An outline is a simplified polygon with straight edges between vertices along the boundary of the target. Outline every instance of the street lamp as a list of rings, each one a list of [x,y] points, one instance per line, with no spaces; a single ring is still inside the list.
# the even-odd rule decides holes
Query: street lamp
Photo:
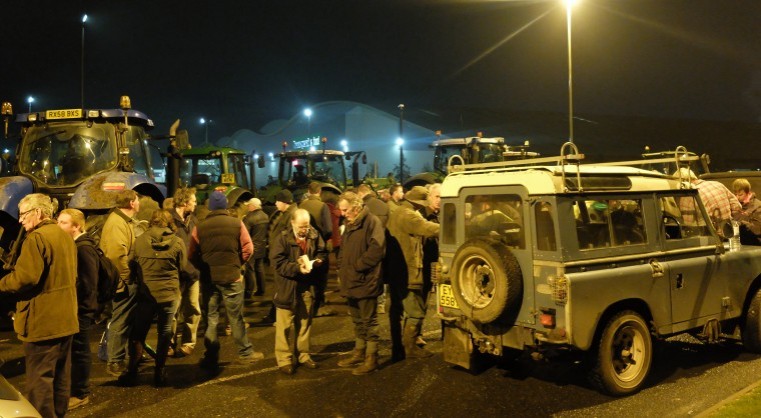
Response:
[[[200,124],[204,125],[205,127],[205,139],[204,143],[205,145],[209,143],[208,141],[209,125],[213,122],[211,119],[207,120],[205,118],[201,117],[199,120]]]
[[[81,22],[82,22],[81,33],[81,108],[84,108],[84,67],[85,45],[85,24],[88,18],[87,14],[83,14]]]
[[[313,113],[311,109],[312,108],[305,108],[303,111],[304,116],[307,117],[308,123],[307,137],[308,136],[309,136],[311,132],[311,117]]]
[[[28,104],[29,108],[29,113],[33,112],[32,111],[32,104],[35,100],[34,97],[30,96],[27,99]]]
[[[568,89],[569,95],[568,99],[569,113],[569,140],[572,144],[574,137],[573,126],[573,93],[572,60],[572,9],[578,0],[563,0],[566,7],[567,22],[568,60]]]
[[[399,136],[397,139],[396,143],[399,147],[400,159],[399,169],[400,183],[403,183],[404,177],[403,169],[404,167],[403,144],[404,142],[403,128],[404,116],[404,112],[405,104],[399,104],[398,109],[400,110],[399,125]]]

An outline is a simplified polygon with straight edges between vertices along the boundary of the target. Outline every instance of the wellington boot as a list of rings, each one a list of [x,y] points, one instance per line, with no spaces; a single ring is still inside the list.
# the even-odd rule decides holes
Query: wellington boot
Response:
[[[425,349],[418,347],[415,343],[418,331],[416,325],[407,323],[405,326],[403,332],[403,342],[405,353],[406,358],[426,358],[432,356],[432,353]]]
[[[365,358],[363,363],[352,371],[352,375],[362,375],[367,374],[377,369],[378,366],[377,355],[376,353],[368,353]]]
[[[352,352],[352,356],[340,361],[336,364],[340,367],[346,368],[347,367],[351,367],[355,365],[362,364],[365,360],[365,349],[354,349]]]

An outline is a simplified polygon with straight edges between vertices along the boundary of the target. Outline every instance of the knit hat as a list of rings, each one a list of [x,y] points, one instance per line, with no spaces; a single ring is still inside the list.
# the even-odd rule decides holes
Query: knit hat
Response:
[[[417,205],[422,206],[426,206],[427,204],[426,200],[428,195],[428,191],[425,187],[421,186],[414,186],[413,188],[406,192],[404,196],[405,200],[409,201]]]
[[[293,197],[292,193],[288,190],[287,189],[283,189],[276,194],[276,199],[274,200],[281,202],[289,204],[293,203]]]
[[[215,191],[211,193],[208,202],[208,206],[209,210],[227,209],[227,199],[223,193],[219,191]]]

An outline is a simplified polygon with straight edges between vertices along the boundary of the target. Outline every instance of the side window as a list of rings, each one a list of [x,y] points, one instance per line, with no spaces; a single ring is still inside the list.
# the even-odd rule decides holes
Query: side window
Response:
[[[465,229],[466,239],[477,237],[489,237],[497,239],[512,247],[525,248],[522,208],[522,201],[518,195],[471,195],[466,198]]]
[[[456,244],[456,207],[454,203],[445,203],[442,208],[442,225],[441,244]]]
[[[695,195],[688,196],[669,196],[661,197],[660,202],[660,207],[663,218],[662,223],[666,240],[671,240],[702,236],[710,236],[711,234],[709,227],[699,208]]]
[[[642,217],[641,200],[621,199],[600,199],[598,200],[580,200],[574,202],[574,210],[579,248],[583,250],[610,247],[634,245],[646,243],[647,239]]]
[[[537,249],[541,251],[556,251],[557,248],[555,230],[555,223],[553,215],[552,204],[548,202],[540,202],[535,205],[536,228],[537,240]]]

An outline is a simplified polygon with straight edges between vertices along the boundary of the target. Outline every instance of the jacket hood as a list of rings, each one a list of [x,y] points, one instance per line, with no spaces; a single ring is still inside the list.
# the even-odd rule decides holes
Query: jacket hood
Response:
[[[175,236],[174,232],[168,228],[164,228],[152,226],[146,233],[148,235],[151,247],[155,250],[165,250],[169,249],[172,244],[173,240]]]
[[[75,243],[80,244],[89,244],[95,246],[97,245],[93,237],[92,237],[86,233],[83,234],[76,238]]]

